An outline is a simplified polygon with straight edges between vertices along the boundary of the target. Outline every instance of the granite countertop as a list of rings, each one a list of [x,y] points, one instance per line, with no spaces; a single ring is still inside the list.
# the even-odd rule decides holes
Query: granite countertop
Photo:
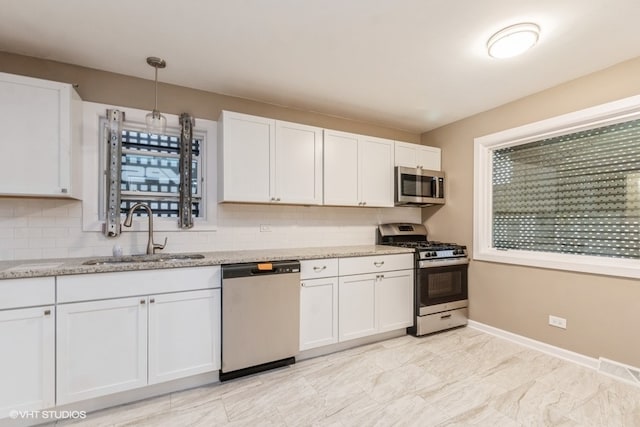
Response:
[[[171,253],[159,253],[153,256],[141,256],[154,261],[96,264],[98,265],[83,265],[88,260],[108,260],[114,257],[98,257],[0,261],[0,279],[39,277],[124,271],[206,266],[247,262],[333,258],[411,253],[414,249],[379,245],[362,245],[360,246],[347,246],[323,247],[249,250],[204,252],[199,252],[205,258],[195,259],[160,260],[173,255],[187,255]]]

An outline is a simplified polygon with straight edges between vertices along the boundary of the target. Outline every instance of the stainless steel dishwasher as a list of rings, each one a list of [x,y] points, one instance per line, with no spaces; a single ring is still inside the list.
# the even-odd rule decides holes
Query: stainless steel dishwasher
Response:
[[[295,363],[295,356],[299,350],[300,263],[296,261],[270,262],[222,265],[222,363],[219,380],[223,381],[277,367]]]

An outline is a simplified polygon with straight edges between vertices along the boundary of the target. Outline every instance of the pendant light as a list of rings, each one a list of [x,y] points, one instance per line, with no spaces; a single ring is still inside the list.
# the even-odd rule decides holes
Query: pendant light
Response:
[[[154,110],[146,115],[146,127],[148,132],[152,134],[163,134],[166,129],[166,118],[159,111],[157,106],[158,102],[158,68],[166,68],[166,61],[157,57],[147,57],[146,62],[155,69],[155,97]]]

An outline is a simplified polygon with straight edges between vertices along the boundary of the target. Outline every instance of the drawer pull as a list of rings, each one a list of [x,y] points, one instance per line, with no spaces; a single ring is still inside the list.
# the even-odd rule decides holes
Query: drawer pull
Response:
[[[379,268],[380,267],[383,265],[384,265],[384,261],[375,261],[374,264],[374,266]]]
[[[313,268],[314,271],[319,272],[325,270],[327,268],[325,264],[324,266],[321,267],[315,266]]]
[[[45,316],[49,316],[51,314],[51,310],[45,310],[44,313]]]
[[[150,301],[150,303],[155,303],[155,299],[153,298],[151,298]]]
[[[306,284],[303,282],[301,282],[301,286],[304,287],[306,287]]]
[[[452,315],[450,314],[445,314],[447,315],[443,315],[439,318],[443,319],[447,319],[452,317]]]
[[[143,305],[147,302],[143,299],[141,299],[140,302],[141,305]]]

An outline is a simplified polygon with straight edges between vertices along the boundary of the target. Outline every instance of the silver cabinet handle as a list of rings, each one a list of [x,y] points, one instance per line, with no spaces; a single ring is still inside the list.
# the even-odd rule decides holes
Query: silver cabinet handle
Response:
[[[384,261],[375,261],[374,264],[374,266],[378,267],[378,268],[382,266],[383,264],[384,266]]]
[[[279,202],[282,200],[278,197],[277,199],[276,197],[276,201]]]
[[[326,265],[321,266],[323,267],[314,266],[313,269],[314,271],[319,272],[325,270],[327,268]]]
[[[306,284],[303,282],[301,282],[301,286],[304,287],[306,287]]]

